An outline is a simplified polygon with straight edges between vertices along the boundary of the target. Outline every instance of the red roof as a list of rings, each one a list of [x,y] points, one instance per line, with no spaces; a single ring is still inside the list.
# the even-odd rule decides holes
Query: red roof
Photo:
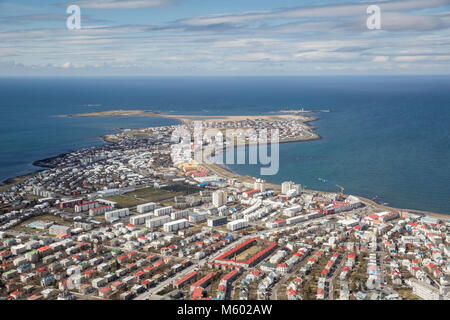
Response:
[[[297,295],[297,292],[291,289],[288,289],[288,290],[287,294],[290,295]]]
[[[191,297],[192,300],[198,300],[203,298],[203,289],[199,287],[198,287],[194,289]]]
[[[193,284],[192,287],[198,287],[202,285],[208,281],[216,275],[216,272],[211,272]]]
[[[245,192],[248,196],[249,195],[253,193],[256,193],[262,191],[259,189],[255,189],[248,191],[244,191],[244,194]]]
[[[232,271],[225,275],[222,279],[223,280],[228,281],[232,278],[237,274],[240,272],[237,270],[232,270]]]
[[[187,281],[188,280],[194,277],[197,273],[197,272],[193,271],[195,272],[192,272],[186,275],[182,278],[176,281],[175,280],[175,285],[180,285]]]

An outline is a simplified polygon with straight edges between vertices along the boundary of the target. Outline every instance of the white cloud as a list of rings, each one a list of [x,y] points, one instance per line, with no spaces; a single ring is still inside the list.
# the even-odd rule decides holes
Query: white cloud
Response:
[[[389,60],[389,56],[377,56],[373,58],[372,62],[387,62]]]
[[[394,58],[394,61],[399,62],[414,62],[423,61],[429,59],[429,57],[427,56],[421,55],[423,56],[399,56]]]
[[[214,14],[206,15],[184,20],[182,22],[189,25],[198,26],[202,26],[218,24],[236,24],[261,20],[276,19],[323,18],[334,18],[360,16],[366,17],[367,3],[348,3],[346,4],[302,7],[273,10],[244,12],[236,14]],[[403,11],[408,11],[424,9],[448,5],[448,0],[399,0],[394,1],[378,3],[381,9],[383,15],[388,12]]]
[[[169,5],[179,0],[84,0],[75,3],[83,8],[108,9],[127,9],[148,8]]]

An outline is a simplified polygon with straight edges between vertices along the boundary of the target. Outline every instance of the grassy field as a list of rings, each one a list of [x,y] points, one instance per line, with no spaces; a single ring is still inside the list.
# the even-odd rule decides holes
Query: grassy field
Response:
[[[33,217],[12,228],[13,230],[21,232],[33,233],[37,234],[42,233],[47,233],[47,231],[45,230],[36,229],[28,227],[26,225],[34,221],[41,220],[49,221],[53,221],[58,224],[63,225],[67,225],[68,223],[62,218],[58,216],[48,215],[42,215],[37,217]]]
[[[116,202],[118,207],[121,208],[134,206],[148,202],[145,200],[141,200],[127,196],[128,195],[120,195],[118,196],[114,196],[105,198],[105,200],[113,201]]]
[[[139,189],[132,192],[127,193],[126,196],[133,197],[135,197],[143,199],[166,199],[173,196],[173,193],[169,191],[162,189],[158,189],[150,187],[147,188]]]
[[[149,202],[161,202],[159,201],[170,199],[176,196],[183,195],[183,192],[173,192],[166,190],[149,187],[149,188],[138,189],[138,190],[121,195],[104,198],[107,200],[113,201],[117,203],[119,207],[130,207]]]
[[[405,297],[406,299],[411,300],[422,300],[422,299],[414,294],[413,293],[412,289],[397,289],[396,291],[401,295]]]
[[[237,261],[246,261],[252,257],[259,252],[265,249],[268,246],[261,244],[257,244],[252,246],[251,247],[237,255],[236,258]]]

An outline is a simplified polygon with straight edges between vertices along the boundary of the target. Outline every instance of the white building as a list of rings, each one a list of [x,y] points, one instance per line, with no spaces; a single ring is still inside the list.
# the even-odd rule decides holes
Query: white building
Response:
[[[137,207],[136,208],[138,213],[145,213],[151,211],[153,211],[156,207],[156,203],[152,202],[148,203],[142,204],[141,205],[137,205]]]
[[[127,216],[130,214],[128,208],[122,208],[124,209],[119,209],[111,211],[105,213],[105,219],[107,222],[111,222],[113,220]]]
[[[172,211],[172,206],[169,206],[160,208],[154,210],[154,215],[157,216],[169,215]]]
[[[166,223],[170,221],[171,221],[170,217],[166,215],[165,216],[157,217],[147,220],[146,221],[146,227],[149,228],[157,228],[164,225]]]
[[[239,220],[235,220],[228,223],[227,226],[228,230],[233,231],[238,230],[244,228],[245,228],[248,226],[248,222],[244,219],[237,219]]]
[[[286,181],[282,183],[282,190],[281,190],[283,194],[287,194],[290,190],[295,190],[295,195],[300,195],[301,193],[301,185],[299,184],[295,184],[294,182],[290,181]]]
[[[261,179],[256,179],[254,183],[254,189],[258,189],[262,192],[265,192],[266,188],[265,187],[265,180]]]
[[[187,218],[189,213],[189,211],[187,208],[186,210],[176,211],[171,213],[171,217],[173,220],[177,220],[183,218]]]
[[[187,219],[181,219],[174,221],[165,223],[163,226],[163,230],[166,232],[173,232],[189,227],[189,223]]]
[[[219,207],[223,206],[227,201],[227,195],[226,191],[222,190],[218,190],[212,193],[212,202],[214,206],[218,208]]]
[[[130,218],[130,224],[136,225],[140,225],[145,223],[147,219],[148,220],[154,217],[152,213],[147,213],[145,214],[138,215],[132,216]]]
[[[49,234],[52,235],[61,235],[70,233],[70,227],[66,226],[58,225],[52,225],[49,229]]]

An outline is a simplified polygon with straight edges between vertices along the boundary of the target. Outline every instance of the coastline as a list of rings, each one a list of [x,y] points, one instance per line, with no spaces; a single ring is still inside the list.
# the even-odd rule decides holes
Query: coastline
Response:
[[[450,215],[439,213],[433,212],[414,209],[399,208],[388,206],[383,205],[376,202],[370,199],[354,194],[354,195],[360,199],[365,203],[369,203],[369,204],[382,210],[393,211],[405,211],[421,215],[424,215],[440,219],[446,221],[450,219]],[[225,165],[221,164],[206,164],[204,165],[213,171],[230,178],[239,180],[241,182],[252,182],[254,181],[252,176],[244,176],[237,173],[229,168]],[[266,185],[276,190],[281,190],[281,185],[272,183],[266,181]],[[321,191],[322,190],[303,189],[309,192],[316,192],[320,194],[328,194],[333,192]]]
[[[279,143],[287,143],[309,141],[324,139],[312,130],[317,128],[310,123],[320,119],[319,117],[291,115],[294,113],[305,113],[330,112],[327,110],[306,111],[286,110],[277,111],[280,113],[287,113],[282,115],[252,116],[208,116],[186,115],[167,115],[147,110],[113,110],[107,111],[79,114],[67,115],[70,117],[92,117],[115,116],[141,116],[156,117],[173,118],[178,120],[182,123],[187,123],[196,120],[221,121],[236,121],[248,119],[283,119],[295,117],[299,117],[303,118],[303,124],[311,130],[311,136],[304,139],[290,139],[280,140]],[[37,160],[32,163],[34,166],[43,168],[27,174],[11,177],[4,180],[0,186],[0,192],[5,190],[37,174],[42,171],[52,167],[47,162],[70,153],[70,151],[53,156]],[[446,214],[414,209],[397,208],[380,204],[370,199],[354,194],[363,201],[383,210],[404,211],[434,217],[446,221],[450,219],[450,215]],[[252,182],[254,177],[240,175],[232,170],[224,164],[209,163],[204,166],[221,175],[238,180],[242,182]],[[117,133],[112,133],[99,137],[106,143],[113,143],[117,142]],[[268,186],[276,190],[281,190],[281,185],[267,182]],[[322,194],[331,193],[326,191],[306,189],[306,191],[315,192]],[[226,151],[229,147],[225,146],[220,152]],[[124,133],[122,129],[118,128],[120,134]],[[252,145],[246,142],[245,146]]]

